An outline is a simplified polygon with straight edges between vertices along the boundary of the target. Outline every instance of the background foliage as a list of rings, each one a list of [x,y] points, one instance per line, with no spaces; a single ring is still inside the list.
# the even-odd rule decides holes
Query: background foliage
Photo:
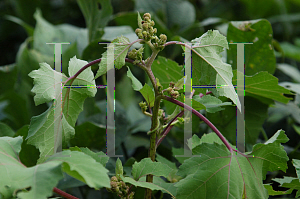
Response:
[[[28,76],[30,72],[39,68],[39,63],[44,62],[52,65],[54,61],[52,45],[46,45],[45,41],[49,42],[64,41],[72,44],[62,46],[62,73],[69,74],[67,69],[70,58],[75,56],[88,62],[97,59],[106,49],[97,42],[111,42],[115,37],[123,35],[132,41],[137,39],[134,31],[137,27],[137,10],[141,13],[150,12],[158,30],[158,34],[163,33],[168,36],[168,40],[189,41],[200,36],[208,30],[216,29],[226,36],[228,42],[251,42],[255,44],[245,48],[245,71],[247,84],[245,101],[246,111],[246,139],[247,149],[251,150],[253,145],[268,140],[280,129],[284,130],[290,141],[282,144],[290,159],[286,173],[280,171],[268,172],[263,184],[272,183],[274,189],[283,191],[287,189],[278,186],[288,181],[270,180],[284,176],[297,177],[291,159],[300,159],[299,143],[300,129],[300,74],[299,70],[300,52],[300,2],[296,0],[251,0],[226,0],[222,1],[194,0],[187,1],[181,0],[134,0],[100,0],[93,4],[87,4],[82,0],[29,1],[17,0],[5,0],[0,2],[0,47],[1,53],[0,66],[0,136],[23,137],[22,149],[19,156],[23,164],[29,167],[36,165],[40,152],[26,140],[30,119],[45,112],[52,105],[47,103],[36,106],[32,92],[33,80]],[[116,154],[121,155],[125,173],[130,175],[133,162],[147,157],[149,142],[146,132],[150,129],[151,120],[140,112],[138,104],[143,99],[141,94],[132,90],[131,81],[127,76],[127,66],[116,71]],[[69,146],[87,147],[96,152],[105,151],[106,94],[104,89],[98,89],[95,98],[86,98],[83,105],[83,110],[79,115],[77,122],[72,121],[76,134],[70,141]],[[174,154],[182,154],[183,139],[182,125],[178,124],[159,147],[157,160],[167,162],[175,170],[179,164],[184,162],[182,158],[175,159]],[[183,61],[182,50],[179,46],[171,46],[161,52],[153,65],[153,71],[158,78],[163,80],[166,75],[161,73],[161,69],[168,70],[175,74],[181,74]],[[221,111],[206,109],[208,119],[220,130],[231,143],[235,144],[235,106],[223,106]],[[103,189],[96,191],[67,175],[56,186],[80,198],[110,198],[115,197]],[[193,132],[199,137],[212,131],[195,117],[193,117]],[[230,49],[222,57],[236,70],[236,45],[229,45]],[[142,70],[127,63],[133,75],[144,85],[148,80]],[[115,161],[110,159],[106,165],[109,175],[114,175]],[[164,101],[164,108],[169,114],[174,108],[173,104]],[[282,197],[295,198],[296,190]],[[227,99],[219,97],[220,101],[215,103],[228,103]],[[150,49],[145,48],[145,58],[151,54]],[[236,84],[237,75],[234,69],[233,84]],[[99,77],[95,84],[106,84]],[[143,189],[138,188],[135,194],[143,194]],[[170,80],[176,81],[180,76],[173,75]],[[277,81],[282,86],[293,92],[291,93],[278,86]],[[91,69],[96,75],[97,67],[92,65]],[[174,175],[168,179],[179,179],[182,177]],[[168,85],[168,81],[160,81],[163,86]],[[45,169],[57,169],[58,164]],[[205,104],[204,97],[200,103]],[[156,197],[161,196],[158,190]],[[197,76],[197,70],[192,72]]]

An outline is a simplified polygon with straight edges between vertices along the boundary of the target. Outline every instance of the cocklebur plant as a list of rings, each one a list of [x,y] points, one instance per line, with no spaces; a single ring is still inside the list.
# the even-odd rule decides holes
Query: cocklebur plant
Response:
[[[7,164],[16,165],[17,172],[11,174],[17,176],[25,173],[24,179],[33,175],[35,179],[28,182],[22,181],[18,185],[0,186],[0,191],[4,198],[17,197],[31,199],[33,195],[42,198],[46,197],[59,180],[63,178],[62,171],[96,189],[104,188],[121,198],[128,199],[137,198],[135,187],[145,188],[145,199],[151,199],[154,191],[160,191],[178,199],[203,197],[210,198],[268,198],[268,193],[263,182],[268,171],[286,170],[288,157],[281,144],[289,140],[281,129],[264,144],[260,143],[253,146],[252,152],[243,153],[237,150],[207,118],[202,115],[199,111],[203,109],[210,113],[219,112],[223,102],[216,97],[224,96],[231,100],[237,107],[238,112],[241,107],[232,83],[233,79],[237,80],[240,76],[234,77],[231,66],[223,62],[220,53],[229,46],[226,37],[215,30],[211,30],[187,44],[176,41],[167,41],[167,36],[163,34],[156,36],[157,30],[149,12],[145,13],[142,19],[138,13],[138,27],[135,32],[138,39],[132,42],[124,36],[118,37],[112,41],[114,48],[113,60],[109,59],[109,50],[103,53],[101,58],[88,63],[75,57],[69,61],[69,76],[56,72],[46,63],[40,63],[40,69],[33,71],[28,75],[34,79],[34,85],[35,101],[36,105],[52,101],[58,99],[53,90],[55,84],[53,74],[61,79],[63,86],[61,96],[62,102],[62,113],[58,118],[54,118],[56,108],[52,104],[47,111],[40,115],[33,118],[29,128],[27,142],[37,147],[40,151],[40,158],[36,167],[26,168],[16,160],[21,147],[22,138],[0,139],[2,155],[0,159]],[[147,133],[150,138],[150,144],[148,157],[132,164],[131,172],[124,173],[122,163],[119,158],[116,162],[115,175],[109,178],[106,164],[109,158],[102,152],[96,153],[86,148],[73,147],[55,154],[54,146],[61,131],[64,143],[68,141],[75,133],[75,124],[79,114],[82,110],[85,98],[96,96],[95,79],[114,69],[111,65],[112,60],[117,69],[122,68],[126,62],[133,64],[144,70],[149,78],[151,86],[147,82],[144,86],[136,79],[128,68],[127,76],[131,79],[133,89],[140,92],[145,100],[139,103],[142,113],[151,118],[151,127]],[[185,157],[178,169],[175,165],[155,152],[173,127],[178,124],[191,122],[191,118],[184,115],[184,109],[188,110],[211,128],[214,132],[200,138],[195,135],[186,142],[195,157]],[[181,45],[185,53],[189,50],[193,59],[192,66],[194,85],[225,85],[229,88],[216,87],[208,89],[198,89],[188,92],[191,96],[185,96],[184,83],[187,79],[182,73],[182,68],[174,61],[158,56],[159,52],[169,45]],[[162,106],[162,101],[167,101],[177,105],[173,112],[167,112]],[[31,183],[45,178],[51,176],[47,187],[40,187]],[[142,57],[146,44],[153,51],[148,58]],[[95,77],[89,66],[99,63],[99,69]],[[52,190],[67,198],[75,198],[55,188]],[[128,50],[137,42],[144,45],[138,49]],[[56,120],[60,121],[61,129],[56,132],[54,124]],[[72,88],[71,85],[89,85],[81,89]],[[184,103],[186,98],[191,100],[193,106],[188,106]],[[217,102],[214,107],[207,103],[207,99]],[[38,190],[43,188],[48,190],[43,196]],[[160,72],[154,72],[161,65]],[[8,173],[0,173],[6,178]],[[32,190],[26,190],[30,185]]]

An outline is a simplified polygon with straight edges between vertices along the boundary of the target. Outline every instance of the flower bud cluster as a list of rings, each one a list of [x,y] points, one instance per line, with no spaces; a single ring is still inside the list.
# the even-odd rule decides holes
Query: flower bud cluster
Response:
[[[142,46],[139,50],[133,49],[129,52],[128,53],[128,58],[135,60],[133,64],[139,63],[142,62],[143,56],[143,52],[144,48]]]
[[[135,192],[128,193],[129,191],[129,187],[125,184],[126,183],[120,180],[121,181],[119,181],[116,176],[112,176],[114,177],[111,177],[111,182],[110,180],[111,189],[107,188],[108,191],[116,193],[121,199],[133,199],[134,193]]]
[[[174,89],[177,89],[173,86],[175,85],[172,81],[169,85],[168,89],[167,87],[167,92],[169,93],[171,97],[175,99],[179,97],[179,92]]]
[[[163,45],[165,44],[167,40],[167,36],[165,34],[161,34],[158,39],[157,35],[156,37],[157,29],[152,27],[156,24],[155,23],[152,19],[151,21],[151,17],[150,13],[145,13],[143,16],[144,20],[142,20],[141,25],[142,28],[137,28],[135,31],[135,32],[139,39],[142,39],[148,42],[153,40],[154,42],[153,44],[155,48],[161,50],[165,47]]]
[[[142,112],[146,112],[147,108],[147,106],[146,102],[140,102],[139,105],[141,108]]]

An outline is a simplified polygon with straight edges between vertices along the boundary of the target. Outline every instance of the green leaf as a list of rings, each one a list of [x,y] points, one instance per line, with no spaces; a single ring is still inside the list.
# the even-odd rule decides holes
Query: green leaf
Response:
[[[121,176],[123,176],[123,168],[121,160],[118,158],[116,162],[116,167],[115,171],[116,177],[119,179],[117,180],[121,180]]]
[[[53,105],[47,109],[45,112],[38,116],[34,116],[31,121],[28,133],[27,139],[27,143],[33,145],[40,150],[40,157],[37,163],[41,163],[45,161],[48,157],[50,155],[54,154],[54,148],[56,143],[55,141],[60,138],[58,138],[58,133],[54,131],[54,114],[55,108]],[[63,144],[71,138],[69,137],[73,137],[75,133],[74,129],[66,120],[65,116],[63,116],[61,121],[62,129],[62,138]]]
[[[271,196],[278,195],[284,195],[291,194],[293,190],[294,189],[289,189],[286,191],[277,191],[273,190],[273,187],[269,184],[264,184],[265,189],[267,189],[268,193],[268,195],[273,195]]]
[[[184,77],[183,77],[175,83],[174,87],[178,90],[179,90],[183,89],[184,83]]]
[[[0,137],[9,136],[9,137],[13,137],[15,134],[15,132],[6,124],[2,122],[0,122]]]
[[[300,94],[300,83],[284,82],[280,82],[279,85],[298,94]]]
[[[299,83],[300,83],[300,71],[295,67],[291,65],[284,63],[280,63],[282,64],[277,64],[277,68],[290,77],[295,81]]]
[[[204,34],[200,37],[192,40],[194,50],[192,54],[193,60],[192,65],[193,81],[193,85],[202,85],[208,85],[216,88],[209,89],[217,96],[225,96],[231,99],[237,106],[240,111],[241,109],[241,105],[237,95],[232,84],[232,79],[233,75],[231,66],[223,62],[220,54],[224,48],[228,49],[228,44],[225,36],[221,35],[217,30],[212,31],[210,30]],[[205,93],[205,90],[202,89],[202,92]]]
[[[295,159],[294,158],[292,162],[294,167],[295,167],[296,173],[299,179],[300,179],[300,160]]]
[[[95,40],[99,40],[101,36],[101,32],[99,31],[102,27],[103,29],[109,21],[113,13],[113,9],[111,5],[111,1],[109,0],[92,0],[88,1],[82,0],[77,0],[77,2],[84,16],[87,28],[88,28],[89,34],[88,39],[89,37],[89,42],[91,42]],[[99,8],[98,4],[101,4],[101,10],[97,9]]]
[[[132,83],[132,86],[135,91],[140,91],[143,87],[139,80],[132,74],[129,67],[127,65],[128,70],[127,72],[127,76],[131,79]]]
[[[188,145],[191,150],[198,146],[199,145],[203,143],[207,143],[212,144],[214,143],[223,144],[223,143],[219,137],[213,132],[212,133],[204,134],[201,138],[201,139],[196,135],[194,134],[192,138],[188,139]],[[234,148],[234,146],[230,144],[233,148]]]
[[[177,174],[185,178],[181,180],[175,185],[178,188],[176,198],[180,199],[185,198],[196,198],[200,195],[206,198],[242,198],[244,194],[246,198],[268,198],[267,190],[263,186],[262,182],[266,175],[267,171],[272,171],[281,170],[285,172],[287,168],[287,163],[288,158],[283,148],[284,147],[279,144],[288,140],[283,131],[279,131],[274,135],[274,139],[265,144],[258,144],[253,147],[253,151],[246,158],[234,152],[229,152],[225,145],[216,143],[211,144],[207,143],[202,143],[193,149],[193,154],[202,156],[198,157],[192,157],[184,161]]]
[[[142,19],[139,12],[138,13],[138,18],[137,16],[138,26],[141,30],[142,28]]]
[[[299,123],[300,123],[300,109],[298,105],[293,102],[289,102],[288,104],[275,103],[275,106],[270,108],[269,110],[270,116],[268,119],[268,121],[277,120],[291,115],[294,119],[296,121]]]
[[[102,164],[105,167],[109,159],[109,158],[105,153],[101,151],[96,153],[90,150],[89,148],[85,147],[81,147],[80,150],[81,151],[87,155],[91,156],[94,159],[98,162]]]
[[[183,77],[183,73],[181,72],[182,68],[183,67],[177,64],[179,63],[176,62],[161,56],[158,56],[158,57],[153,63],[151,67],[155,77],[159,79],[160,83],[163,87],[164,89],[168,87],[170,82],[174,82],[175,83]]]
[[[54,45],[48,45],[44,43],[65,43],[63,42],[77,43],[77,50],[81,55],[83,50],[88,44],[88,37],[86,29],[79,28],[68,24],[64,24],[55,26],[51,24],[43,18],[40,10],[37,10],[34,15],[36,22],[36,26],[34,31],[33,40],[33,49],[45,56],[46,55],[53,57]],[[71,47],[71,45],[62,45],[62,53],[64,53],[67,49]],[[67,57],[63,57],[67,59]]]
[[[157,161],[167,165],[171,168],[173,169],[169,174],[169,176],[167,178],[168,181],[172,182],[176,182],[180,180],[181,178],[181,177],[176,175],[176,174],[178,170],[175,163],[172,162],[168,160],[162,156],[158,154],[156,154],[156,159]]]
[[[161,190],[164,193],[170,194],[176,196],[177,191],[177,187],[173,186],[178,182],[173,183],[169,183],[165,181],[161,178],[156,176],[153,176],[153,182],[154,184],[159,186],[165,189]],[[180,179],[182,178],[180,176],[176,176]],[[176,181],[174,177],[173,179],[175,181]],[[146,181],[146,176],[145,179]],[[166,190],[168,191],[165,191]]]
[[[133,179],[129,177],[125,177],[121,176],[122,180],[126,183],[132,184],[133,185],[137,187],[141,187],[146,188],[153,190],[163,190],[168,193],[174,198],[175,198],[169,191],[162,187],[153,183],[151,183],[143,181],[136,181]]]
[[[125,60],[127,53],[129,49],[127,44],[129,44],[129,39],[123,36],[119,37],[118,37],[111,42],[116,44],[118,44],[114,46],[114,60],[115,68],[120,69],[125,65]],[[108,70],[113,69],[112,64],[107,62],[107,51],[106,51],[102,54],[101,61],[99,64],[99,68],[95,77],[95,79],[104,74],[108,71]]]
[[[124,107],[128,109],[128,108],[133,102],[135,98],[134,91],[131,86],[132,84],[131,80],[126,76],[124,75],[120,81],[118,82],[116,82],[115,95],[115,99],[120,101]],[[136,102],[135,104],[134,102],[135,106],[137,106]],[[139,111],[141,114],[140,108]],[[127,97],[124,97],[125,96]]]
[[[299,55],[300,51],[300,47],[299,47],[287,42],[282,42],[281,41],[280,46],[282,49],[284,53],[284,55],[285,57],[293,59],[297,61],[300,61]]]
[[[83,109],[83,105],[85,98],[95,96],[97,90],[95,87],[95,82],[93,79],[93,74],[90,68],[82,72],[73,82],[74,85],[87,85],[87,88],[62,88],[62,94],[63,114],[61,119],[63,142],[67,141],[75,134],[74,129],[77,118],[79,114]],[[54,118],[55,107],[52,105],[47,111],[40,115],[32,118],[27,138],[29,143],[39,148],[41,155],[39,163],[43,162],[46,158],[46,155],[52,155],[54,152],[54,144],[58,137],[58,132],[54,132],[54,121],[59,118]],[[39,70],[32,71],[29,75],[30,77],[34,78],[34,86],[32,90],[36,94],[34,98],[36,105],[50,101],[59,98],[59,96],[55,96],[54,90],[55,82],[55,76],[59,76],[62,81],[66,80],[67,78],[64,74],[54,71],[47,63],[42,63]],[[81,68],[88,63],[75,57],[70,60],[68,69],[70,77],[73,75]]]
[[[268,105],[263,103],[257,99],[247,96],[246,95],[244,99],[245,103],[245,142],[251,144],[255,144],[259,135],[261,131],[262,126],[264,122],[268,116]],[[207,117],[219,130],[225,137],[233,143],[235,143],[236,139],[236,108],[231,106],[226,106],[225,109],[216,113],[207,113]]]
[[[21,136],[23,137],[23,141],[21,146],[21,150],[19,154],[19,158],[22,163],[23,164],[28,167],[35,166],[37,163],[38,158],[39,160],[39,154],[40,156],[39,150],[35,147],[27,143],[27,140],[25,139],[28,135],[29,125],[26,125],[24,126],[16,132],[15,137],[17,136]]]
[[[82,152],[66,150],[59,153],[57,153],[49,158],[48,158],[47,162],[58,161],[64,162],[63,163],[63,171],[70,175],[71,176],[83,182],[84,182],[90,187],[97,189],[104,187],[106,187],[110,188],[110,180],[107,174],[109,172],[108,171],[104,166],[88,155]]]
[[[280,184],[280,187],[289,188],[292,190],[296,189],[297,190],[298,190],[296,194],[296,197],[297,199],[300,193],[299,191],[300,189],[300,185],[299,178],[290,177],[286,176],[283,177],[285,178],[277,178],[271,179],[274,181]]]
[[[252,76],[245,76],[245,96],[249,95],[254,97],[257,96],[266,98],[278,101],[287,104],[291,98],[287,98],[282,94],[292,94],[290,91],[278,85],[278,79],[272,75],[265,71],[256,74]],[[236,75],[233,79],[233,83],[235,84],[237,82],[236,77]],[[243,75],[239,75],[239,77],[243,77]]]
[[[194,100],[201,103],[202,104],[206,107],[206,111],[210,113],[214,113],[225,109],[223,108],[222,107],[222,106],[231,105],[233,104],[230,102],[223,102],[219,99],[213,96],[209,95],[205,95],[202,97],[201,97],[197,95],[193,97]]]
[[[16,64],[9,64],[11,65],[0,66],[0,84],[6,86],[1,86],[0,89],[0,93],[2,94],[13,89],[16,81],[17,79],[17,68]]]
[[[157,176],[163,176],[167,178],[169,175],[169,174],[173,169],[169,166],[165,164],[158,162],[154,162],[149,158],[143,158],[138,164],[137,162],[133,165],[132,170],[132,175],[135,180],[137,180],[143,176],[150,174]]]
[[[63,177],[61,170],[61,162],[55,161],[37,165],[33,167],[28,168],[23,165],[19,160],[18,156],[21,149],[22,137],[19,136],[15,138],[7,137],[0,137],[0,173],[1,177],[0,182],[0,192],[4,198],[12,198],[16,197],[24,199],[29,199],[36,198],[45,199],[53,195],[52,190]],[[24,189],[29,188],[27,187],[31,187],[29,191],[25,191]]]
[[[254,43],[250,45],[244,45],[245,69],[245,75],[253,75],[261,71],[266,71],[272,74],[275,72],[276,66],[276,61],[272,42],[273,38],[273,34],[272,27],[269,21],[265,19],[261,19],[257,20],[248,21],[240,22],[231,22],[228,27],[227,34],[227,41],[231,43],[237,43],[241,42],[246,43]],[[231,44],[229,49],[227,53],[227,62],[231,64],[233,69],[237,69],[237,44]]]
[[[29,37],[33,36],[34,28],[30,25],[24,21],[19,18],[15,17],[16,16],[7,15],[5,16],[4,17],[4,18],[15,23],[20,25],[21,26],[26,30],[27,34]]]
[[[140,91],[140,92],[143,96],[145,100],[146,100],[150,107],[153,107],[154,106],[155,98],[154,92],[151,87],[147,84],[145,84],[141,90]]]
[[[135,91],[140,91],[140,92],[143,96],[145,100],[146,100],[150,107],[153,107],[154,105],[155,98],[154,93],[150,86],[147,84],[146,83],[143,87],[142,85],[138,79],[132,74],[129,67],[128,68],[127,75],[132,81],[132,86]]]
[[[132,27],[131,27],[126,24],[127,25],[119,26],[108,26],[104,28],[104,34],[101,39],[107,41],[112,41],[118,37],[124,36],[124,37],[128,38],[130,42],[132,42],[138,39],[138,38],[135,32]],[[137,42],[132,45],[133,48],[139,48],[143,45]],[[136,28],[136,25],[135,26]],[[98,45],[99,47],[99,44]]]

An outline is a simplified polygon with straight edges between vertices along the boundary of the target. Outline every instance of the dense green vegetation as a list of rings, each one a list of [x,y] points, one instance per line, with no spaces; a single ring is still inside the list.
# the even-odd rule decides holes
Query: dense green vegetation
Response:
[[[89,199],[100,198],[268,198],[294,198],[300,196],[300,142],[300,73],[299,69],[300,53],[300,2],[295,0],[251,0],[202,1],[168,0],[142,0],[38,1],[1,1],[0,42],[1,49],[0,75],[0,198],[55,198],[59,196]],[[254,43],[245,47],[245,154],[236,149],[236,114],[241,108],[236,96],[237,89],[217,87],[211,88],[196,88],[196,85],[235,85],[244,76],[237,71],[237,46],[229,43]],[[192,106],[187,109],[193,112],[192,118],[185,117],[183,104],[188,97],[183,86],[187,49],[191,50],[193,79]],[[115,154],[123,157],[108,157],[106,143],[106,128],[107,109],[115,107]],[[113,67],[108,57],[110,53],[107,43],[114,43],[115,89],[115,104],[110,104],[113,94],[94,85],[107,85],[106,72]],[[62,47],[62,73],[54,71],[54,46],[45,43],[70,42]],[[184,125],[190,121],[193,135],[189,140],[184,140]],[[60,96],[53,91],[58,78],[64,87]],[[178,157],[184,153],[184,142],[196,157]],[[55,154],[57,141],[62,133],[63,151]],[[56,115],[57,106],[62,108],[62,115]],[[92,85],[82,88],[69,86]],[[61,104],[55,101],[61,97]]]

